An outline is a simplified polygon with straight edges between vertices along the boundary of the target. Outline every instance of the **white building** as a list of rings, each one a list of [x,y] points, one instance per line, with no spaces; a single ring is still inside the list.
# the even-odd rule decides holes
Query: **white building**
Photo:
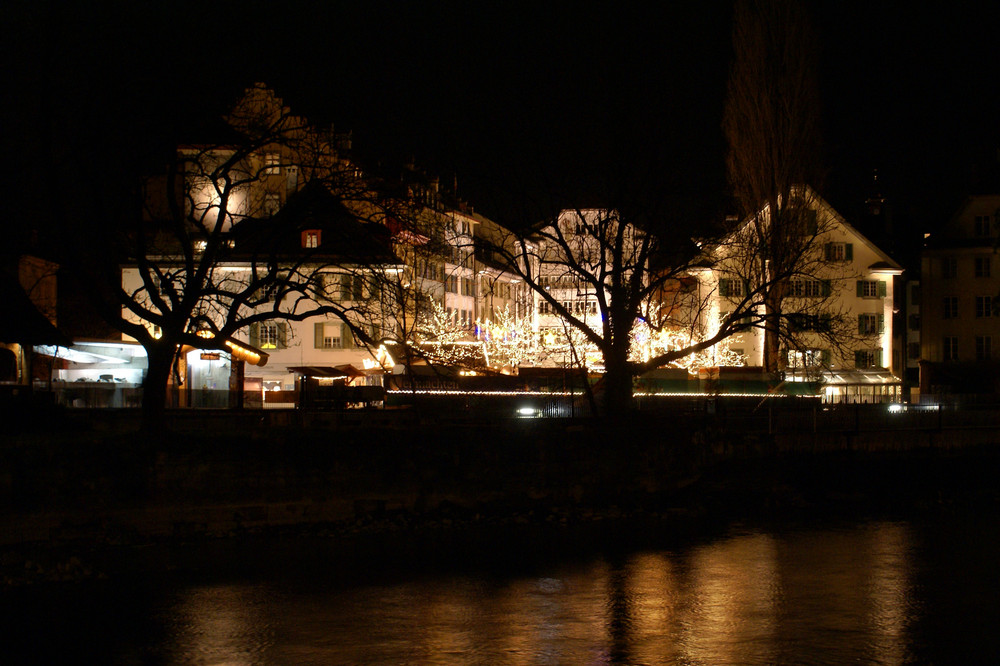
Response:
[[[822,380],[828,402],[870,402],[900,399],[901,381],[888,369],[892,361],[893,277],[902,273],[901,266],[861,234],[810,188],[804,188],[798,195],[809,212],[804,216],[803,241],[796,247],[805,248],[794,272],[788,277],[783,305],[780,363],[786,381]],[[731,350],[742,354],[748,366],[764,366],[763,306],[754,290],[762,282],[759,274],[747,269],[751,257],[739,235],[753,223],[748,219],[725,241],[707,248],[710,260],[698,275],[706,305],[701,324],[709,335],[734,313],[741,312],[757,324],[735,335],[727,342]],[[840,327],[836,334],[830,330],[831,325]],[[767,210],[759,215],[766,220]]]

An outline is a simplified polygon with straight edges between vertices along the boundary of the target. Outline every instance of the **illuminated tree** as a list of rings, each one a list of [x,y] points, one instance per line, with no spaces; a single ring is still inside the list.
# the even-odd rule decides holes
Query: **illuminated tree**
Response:
[[[502,371],[512,371],[523,364],[536,361],[539,355],[539,336],[533,331],[531,319],[526,317],[516,317],[507,306],[494,314],[494,319],[477,321],[478,338],[482,341],[487,366],[492,369]]]
[[[731,316],[703,337],[690,337],[691,343],[677,348],[660,348],[644,357],[634,353],[636,327],[641,322],[654,331],[685,325],[694,326],[708,302],[708,295],[688,288],[703,257],[700,249],[689,241],[664,244],[660,236],[648,230],[652,221],[648,216],[622,214],[617,210],[580,209],[563,211],[553,218],[521,232],[505,232],[484,241],[495,256],[503,256],[506,264],[533,292],[540,323],[540,346],[545,353],[561,352],[579,367],[594,366],[597,358],[603,369],[603,408],[608,415],[618,416],[631,409],[633,376],[709,348],[747,326],[744,316]]]

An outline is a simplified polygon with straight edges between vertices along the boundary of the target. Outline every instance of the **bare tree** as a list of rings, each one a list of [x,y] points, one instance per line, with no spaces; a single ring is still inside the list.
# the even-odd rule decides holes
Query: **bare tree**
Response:
[[[778,372],[781,331],[788,326],[783,314],[789,280],[804,272],[802,263],[817,235],[808,225],[809,209],[793,196],[793,189],[806,184],[817,188],[821,174],[819,151],[819,100],[815,75],[815,39],[802,6],[793,0],[740,0],[736,6],[733,33],[734,59],[729,81],[723,126],[729,143],[727,166],[730,185],[746,221],[737,232],[747,250],[743,278],[749,282],[752,293],[759,297],[762,305],[759,324],[765,330],[764,363],[766,371]]]
[[[541,336],[548,332],[567,337],[573,358],[579,360],[582,346],[589,345],[599,353],[604,372],[600,387],[605,414],[618,417],[632,408],[632,381],[635,374],[666,365],[712,346],[753,324],[746,321],[749,302],[712,330],[698,330],[710,294],[698,291],[693,274],[701,267],[702,251],[693,242],[664,244],[661,237],[647,230],[650,221],[614,210],[580,209],[562,211],[559,215],[520,233],[508,231],[486,241],[494,255],[503,256],[510,268],[534,293]],[[691,334],[677,337],[679,344],[659,347],[637,356],[635,334],[640,325],[649,331],[686,330]]]
[[[179,371],[176,361],[184,349],[219,349],[241,359],[260,360],[260,351],[239,340],[249,328],[266,322],[299,321],[321,315],[333,315],[347,323],[353,335],[373,343],[374,332],[355,304],[369,297],[345,298],[342,289],[368,291],[396,264],[383,222],[394,205],[371,191],[343,152],[345,139],[293,115],[270,90],[260,84],[251,88],[227,119],[230,136],[226,142],[181,147],[164,176],[144,181],[142,212],[124,229],[111,229],[109,261],[96,261],[92,267],[103,271],[102,308],[111,323],[145,347],[149,364],[143,385],[144,424],[155,428],[164,410],[169,373]],[[118,256],[122,257],[122,272],[115,270]]]
[[[843,359],[864,333],[855,324],[854,317],[839,295],[858,277],[849,256],[834,256],[834,252],[849,253],[850,243],[830,242],[843,239],[843,220],[809,188],[795,185],[781,199],[783,229],[773,230],[770,208],[765,208],[738,223],[733,230],[716,241],[704,244],[703,250],[711,268],[711,281],[702,286],[714,291],[721,327],[728,318],[740,317],[747,335],[763,331],[765,371],[774,373],[786,369],[816,378],[824,367],[828,368],[834,358]],[[778,247],[782,253],[775,261],[766,258]]]

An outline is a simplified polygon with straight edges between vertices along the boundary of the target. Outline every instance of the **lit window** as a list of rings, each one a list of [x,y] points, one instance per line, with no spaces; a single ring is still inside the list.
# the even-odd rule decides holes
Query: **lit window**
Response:
[[[318,248],[321,243],[321,230],[307,230],[302,232],[302,248]]]
[[[265,322],[260,325],[259,334],[260,349],[277,349],[280,343],[279,328],[279,324],[275,322]]]
[[[789,367],[794,368],[807,368],[818,367],[823,364],[823,350],[819,349],[806,349],[804,350],[788,350],[787,355],[787,362]]]
[[[281,174],[280,159],[280,154],[275,152],[270,152],[265,154],[265,173],[270,175],[273,174]]]

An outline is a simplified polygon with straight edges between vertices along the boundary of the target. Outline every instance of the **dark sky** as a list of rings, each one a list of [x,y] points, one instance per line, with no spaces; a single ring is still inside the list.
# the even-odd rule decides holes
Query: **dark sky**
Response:
[[[363,160],[393,164],[411,157],[447,182],[456,176],[460,192],[487,214],[519,208],[514,202],[551,196],[588,205],[606,182],[627,177],[668,200],[676,225],[725,213],[724,140],[721,123],[730,53],[732,2],[662,2],[654,9],[623,9],[607,3],[368,2],[180,3],[112,3],[13,2],[4,4],[4,77],[8,79],[3,120],[12,155],[26,164],[21,191],[30,192],[45,180],[48,161],[70,162],[72,154],[136,154],[183,135],[200,117],[217,116],[250,82],[267,81],[296,112],[354,132],[356,151]],[[820,52],[827,198],[851,220],[866,195],[873,168],[877,168],[899,217],[924,226],[948,214],[986,166],[995,165],[1000,144],[1000,51],[997,40],[1000,10],[947,5],[931,13],[849,2],[809,3]]]

